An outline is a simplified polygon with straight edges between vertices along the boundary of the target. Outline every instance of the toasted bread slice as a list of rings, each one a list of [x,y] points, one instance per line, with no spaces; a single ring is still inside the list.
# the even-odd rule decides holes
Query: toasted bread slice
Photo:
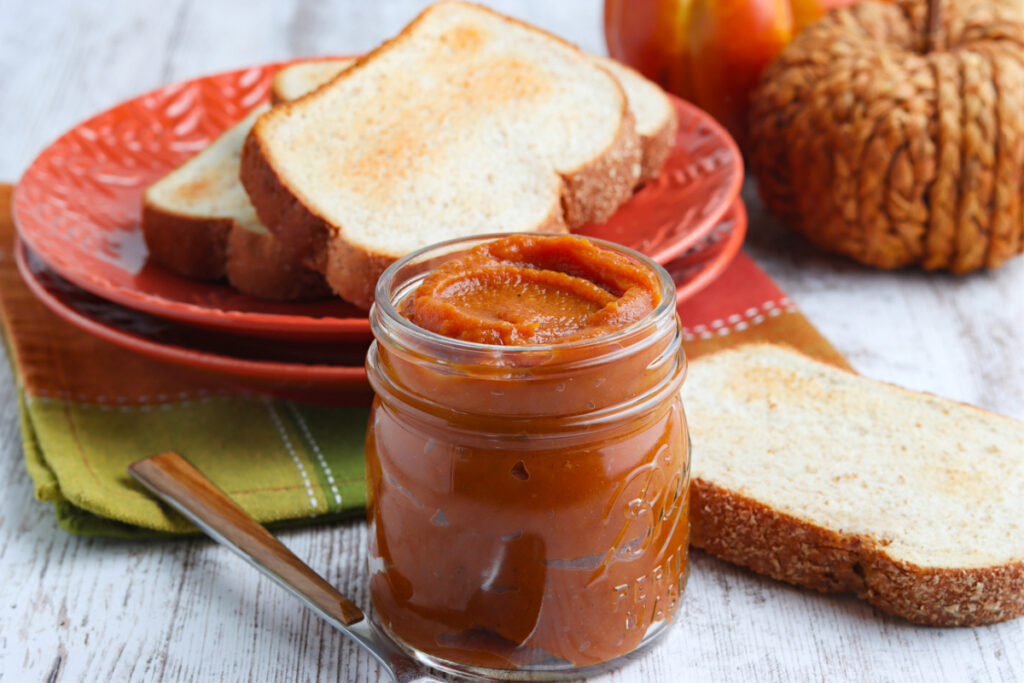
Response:
[[[657,177],[667,158],[674,140],[677,124],[675,109],[665,92],[657,85],[633,69],[609,58],[594,56],[599,65],[609,70],[622,86],[635,121],[636,130],[640,138],[642,159],[639,183],[643,183]],[[274,77],[271,90],[272,104],[294,100],[317,89],[354,64],[355,59],[326,59],[297,63],[281,69]]]
[[[262,232],[235,225],[228,236],[226,259],[226,274],[229,284],[239,291],[263,299],[282,301],[303,301],[327,298],[333,295],[321,273],[305,266],[282,249],[280,242],[268,232]]]
[[[331,293],[321,274],[304,266],[285,252],[259,220],[238,178],[239,159],[245,138],[257,117],[265,111],[265,106],[254,111],[193,158],[147,189],[144,198],[142,226],[150,257],[166,268],[185,277],[204,280],[225,279],[237,290],[261,298],[277,300],[301,300],[327,297]]]
[[[666,94],[659,86],[631,68],[615,60],[601,57],[594,57],[600,65],[609,70],[621,84],[626,94],[635,122],[636,128],[641,140],[642,158],[642,166],[639,180],[641,184],[657,177],[666,161],[674,141],[677,127],[677,119],[674,107]]]
[[[236,224],[248,225],[255,230],[266,231],[260,223],[242,187],[236,181],[232,170],[237,168],[237,154],[246,135],[258,116],[267,109],[263,107],[255,110],[201,152],[148,188],[144,196],[142,226],[150,257],[165,268],[188,278],[208,280],[223,279],[226,273],[228,235]]]
[[[399,34],[310,95],[261,115],[245,143],[240,176],[261,219],[303,261],[324,272],[333,290],[357,306],[370,306],[377,278],[388,264],[413,250],[444,239],[488,233],[556,231],[608,217],[631,193],[640,172],[640,143],[624,92],[615,79],[578,49],[546,33],[483,8],[458,2],[444,2],[431,6]]]
[[[694,544],[719,557],[785,581],[825,592],[854,592],[883,611],[926,625],[981,625],[1024,615],[1024,423],[961,404],[867,379],[777,346],[756,344],[695,359],[683,391],[694,446],[691,514]]]
[[[271,103],[275,105],[294,100],[314,91],[354,64],[356,60],[345,58],[332,58],[328,59],[318,59],[296,63],[285,67],[276,72],[272,80],[271,89]]]

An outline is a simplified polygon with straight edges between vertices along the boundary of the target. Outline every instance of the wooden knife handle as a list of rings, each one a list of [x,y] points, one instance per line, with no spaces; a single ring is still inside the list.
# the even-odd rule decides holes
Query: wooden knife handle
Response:
[[[141,483],[208,533],[233,549],[245,559],[266,569],[283,584],[345,626],[359,622],[365,617],[362,611],[295,555],[184,458],[175,452],[165,452],[139,461],[129,466],[129,472]]]

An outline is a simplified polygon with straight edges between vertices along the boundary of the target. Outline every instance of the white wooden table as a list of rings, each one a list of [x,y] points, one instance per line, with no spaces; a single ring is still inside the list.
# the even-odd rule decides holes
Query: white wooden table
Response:
[[[20,457],[16,398],[7,364],[0,361],[0,681],[380,680],[378,670],[365,656],[226,551],[204,541],[129,542],[77,538],[59,530],[49,507],[35,501]],[[15,181],[36,153],[53,138],[83,118],[162,83],[235,67],[298,56],[363,52],[397,31],[426,3],[421,0],[203,0],[88,2],[77,0],[0,1],[0,180]],[[819,596],[740,570],[696,553],[680,625],[647,658],[599,680],[635,682],[787,680],[1024,680],[1024,620],[978,629],[928,629],[881,616],[856,599]],[[1024,419],[1024,257],[995,273],[959,279],[943,275],[874,272],[821,255],[767,218],[747,187],[752,223],[747,249],[861,373]],[[362,605],[365,524],[353,523],[284,533],[285,542]],[[494,7],[545,27],[593,51],[603,52],[600,0],[494,0]]]

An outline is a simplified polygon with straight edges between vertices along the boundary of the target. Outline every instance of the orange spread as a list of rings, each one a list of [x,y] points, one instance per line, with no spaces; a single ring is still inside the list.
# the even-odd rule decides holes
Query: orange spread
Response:
[[[453,338],[480,343],[508,345],[548,344],[598,337],[633,323],[650,314],[660,301],[660,287],[654,272],[611,250],[599,248],[583,238],[516,235],[476,247],[463,256],[445,263],[429,276],[405,304],[403,314],[422,328]]]
[[[368,358],[368,374],[377,394],[367,438],[368,513],[371,524],[371,592],[377,620],[396,638],[428,655],[461,665],[519,670],[559,663],[580,667],[601,664],[634,650],[652,625],[674,620],[687,574],[688,520],[688,436],[678,390],[684,373],[674,311],[662,310],[664,325],[647,327],[663,294],[656,270],[621,253],[569,236],[512,236],[473,248],[441,265],[397,305],[397,311],[420,327],[451,338],[494,344],[487,361],[466,361],[445,338],[378,339]],[[559,345],[586,339],[584,347]],[[535,348],[540,358],[522,362]]]

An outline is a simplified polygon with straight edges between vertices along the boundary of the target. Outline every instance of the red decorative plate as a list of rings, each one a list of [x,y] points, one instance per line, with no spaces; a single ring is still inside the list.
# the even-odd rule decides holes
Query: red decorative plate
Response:
[[[677,305],[681,304],[701,291],[726,269],[742,246],[748,228],[748,218],[745,206],[741,199],[737,198],[727,212],[708,234],[686,252],[664,266],[677,284]]]
[[[244,334],[301,339],[369,339],[370,332],[365,313],[339,300],[315,303],[279,304],[242,295],[227,287],[185,280],[148,263],[140,227],[141,199],[145,188],[200,150],[267,97],[271,79],[279,63],[214,75],[167,86],[123,103],[75,127],[43,151],[25,173],[14,193],[13,214],[21,238],[55,272],[89,292],[129,307],[182,322]],[[680,126],[671,155],[660,178],[644,187],[605,224],[585,226],[580,233],[626,244],[665,264],[697,243],[715,226],[739,191],[743,173],[741,158],[733,141],[708,115],[681,100],[674,99]]]
[[[370,392],[363,366],[367,342],[307,341],[283,343],[279,341],[201,329],[125,307],[85,291],[52,271],[20,240],[16,250],[17,264],[24,280],[36,296],[57,315],[87,332],[121,347],[155,358],[234,377],[246,383],[278,390],[286,389],[292,397],[329,392],[360,402],[369,398]],[[742,244],[748,222],[742,201],[737,200],[726,215],[701,243],[666,266],[678,284],[677,302],[682,302],[711,281],[727,266]]]
[[[278,390],[287,390],[290,395],[302,397],[309,393],[331,392],[344,403],[366,404],[372,396],[363,365],[368,342],[308,341],[280,341],[201,329],[125,307],[85,291],[55,273],[19,240],[16,246],[16,262],[24,281],[37,298],[60,317],[94,336],[143,355],[236,378],[243,384]]]

